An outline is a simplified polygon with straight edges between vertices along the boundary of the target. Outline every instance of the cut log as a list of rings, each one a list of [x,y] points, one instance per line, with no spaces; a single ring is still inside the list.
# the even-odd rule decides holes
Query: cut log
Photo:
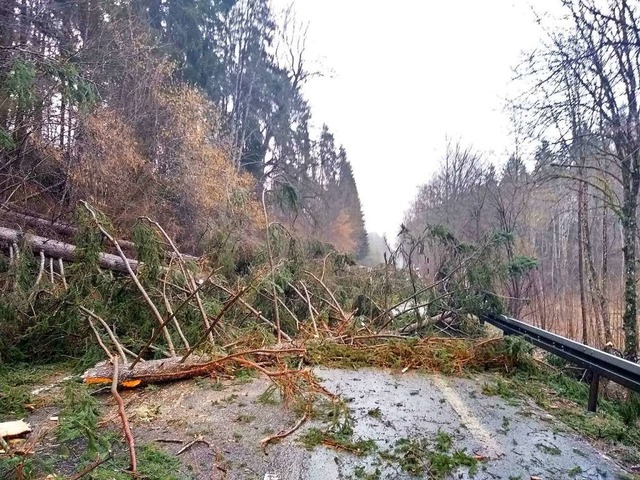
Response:
[[[16,421],[0,422],[0,437],[6,439],[18,437],[30,432],[32,427],[27,423],[22,420]]]
[[[191,358],[184,362],[179,358],[172,358],[152,360],[137,364],[134,369],[119,363],[118,372],[118,385],[130,388],[142,385],[168,382],[210,375],[216,372],[223,372],[226,366],[247,356],[252,356],[264,360],[268,357],[273,358],[280,355],[303,355],[306,350],[302,348],[290,348],[286,349],[261,349],[238,353],[214,360],[206,358]],[[111,362],[105,361],[84,372],[83,381],[88,384],[108,384],[113,382],[113,366]]]
[[[0,226],[0,241],[6,245],[18,244],[23,243],[35,252],[44,252],[47,256],[73,262],[75,259],[75,254],[76,246],[63,242],[39,236],[21,232]],[[127,273],[127,269],[124,262],[119,256],[106,253],[99,253],[99,265],[103,268],[123,273]],[[133,271],[137,271],[138,263],[136,260],[127,259]]]

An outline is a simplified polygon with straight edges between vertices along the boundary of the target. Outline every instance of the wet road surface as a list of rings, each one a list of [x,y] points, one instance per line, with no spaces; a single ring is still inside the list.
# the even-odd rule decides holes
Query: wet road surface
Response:
[[[297,420],[295,414],[279,405],[259,400],[270,384],[264,378],[221,388],[197,387],[191,382],[164,388],[135,402],[139,411],[133,417],[136,442],[173,438],[205,438],[210,444],[196,444],[181,456],[197,479],[321,480],[369,478],[392,479],[430,478],[426,476],[409,476],[397,463],[385,461],[378,452],[391,451],[398,440],[409,438],[433,439],[439,431],[446,432],[452,440],[452,448],[482,459],[473,478],[464,467],[448,478],[503,479],[507,480],[606,479],[621,478],[622,470],[585,440],[571,433],[546,412],[525,402],[519,404],[482,393],[483,378],[463,378],[407,373],[402,374],[370,369],[354,371],[333,369],[317,369],[317,374],[328,389],[346,399],[354,421],[354,438],[374,440],[379,451],[363,458],[322,446],[308,450],[301,445],[300,438],[308,429],[319,425],[309,422],[293,435],[268,448],[268,456],[260,452],[259,441],[267,435],[291,428]],[[168,444],[163,447],[170,451],[181,447]],[[143,418],[146,411],[152,411],[152,419]]]

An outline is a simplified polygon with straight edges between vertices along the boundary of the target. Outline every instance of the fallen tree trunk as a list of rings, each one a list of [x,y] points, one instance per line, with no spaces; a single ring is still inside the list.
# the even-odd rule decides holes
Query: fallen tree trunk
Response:
[[[0,210],[0,215],[5,218],[12,219],[19,225],[26,225],[38,229],[43,229],[44,233],[53,232],[61,235],[74,236],[78,233],[77,227],[66,223],[57,222],[24,213],[16,212],[5,207]],[[137,251],[135,243],[127,240],[118,239],[118,243],[124,249],[133,252]],[[197,261],[198,257],[190,256],[192,255],[180,254],[183,259],[189,261]],[[164,252],[170,258],[177,256],[175,252]]]
[[[223,372],[228,364],[234,362],[242,363],[243,357],[248,356],[253,356],[264,360],[269,357],[274,358],[281,355],[302,355],[306,352],[305,348],[295,348],[272,349],[260,349],[242,352],[214,360],[195,358],[182,362],[180,358],[171,358],[152,360],[137,364],[133,370],[127,365],[118,364],[118,384],[130,388],[140,385],[162,383],[210,375],[215,372]],[[105,361],[86,371],[83,375],[83,382],[89,384],[105,384],[112,383],[114,371],[113,364],[109,361]]]
[[[71,225],[65,223],[52,221],[39,217],[23,213],[16,212],[5,207],[0,210],[0,214],[5,218],[14,221],[18,226],[26,225],[35,228],[42,228],[59,234],[72,236],[76,234],[77,229]]]
[[[451,317],[451,312],[447,312],[436,315],[432,317],[428,317],[420,322],[415,322],[411,323],[400,329],[401,334],[409,335],[417,332],[420,328],[424,328],[430,325],[433,325],[446,320]]]
[[[35,252],[43,252],[46,256],[72,262],[75,261],[75,252],[77,247],[74,245],[40,236],[24,233],[4,227],[0,227],[0,241],[6,245],[19,244],[23,243]],[[103,268],[118,272],[124,273],[128,272],[126,265],[120,256],[106,253],[99,253],[99,265]],[[137,260],[127,259],[128,263],[134,271],[137,271],[138,264]]]

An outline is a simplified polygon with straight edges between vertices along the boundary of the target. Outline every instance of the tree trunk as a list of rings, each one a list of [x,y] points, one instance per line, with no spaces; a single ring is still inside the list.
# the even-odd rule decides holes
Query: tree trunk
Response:
[[[625,337],[624,353],[626,358],[634,360],[637,356],[638,342],[637,313],[636,261],[636,244],[637,222],[636,218],[637,208],[637,195],[635,195],[632,188],[625,188],[624,195],[623,216],[622,220],[623,238],[623,253],[625,286],[624,291],[625,309],[623,317],[623,329]]]
[[[601,278],[601,283],[602,301],[601,305],[602,317],[604,327],[605,339],[606,343],[612,342],[612,331],[609,311],[608,286],[608,233],[607,210],[607,205],[603,201],[602,214],[602,255]]]
[[[54,233],[64,236],[74,237],[79,231],[75,226],[69,224],[50,220],[25,213],[21,213],[5,208],[0,207],[0,216],[8,219],[12,219],[16,226],[27,226],[31,227],[37,232],[46,235]],[[134,242],[118,239],[118,242],[123,249],[129,252],[136,252],[137,248]],[[198,261],[197,257],[181,253],[181,257],[185,260],[190,261]],[[174,258],[176,256],[175,252],[165,252],[165,255],[170,258]],[[6,221],[2,223],[9,224]]]
[[[246,365],[249,356],[255,364],[262,365],[266,362],[278,362],[281,357],[300,357],[306,353],[305,349],[292,346],[291,344],[282,344],[278,347],[258,349],[229,355],[229,356],[213,360],[195,357],[182,362],[180,358],[169,358],[150,360],[136,364],[133,369],[126,365],[119,364],[118,373],[118,384],[129,387],[154,383],[160,383],[211,375],[216,372],[224,372],[229,365]],[[88,384],[111,383],[113,378],[113,364],[106,360],[87,370],[83,375],[83,381]],[[297,370],[288,370],[292,373]]]
[[[582,230],[583,234],[585,259],[587,263],[588,271],[587,277],[588,281],[589,294],[594,314],[594,318],[596,326],[597,338],[593,345],[599,347],[603,346],[604,332],[602,319],[603,315],[602,309],[606,302],[603,297],[599,287],[599,283],[594,265],[591,241],[591,235],[588,216],[587,186],[585,182],[581,182],[583,186],[583,191],[582,200],[583,204],[582,209],[583,213],[582,218]]]
[[[584,233],[583,228],[584,222],[583,218],[585,214],[583,210],[584,204],[584,182],[579,181],[578,200],[578,265],[580,302],[582,326],[582,342],[587,345],[588,341],[588,327],[584,274]]]
[[[67,261],[75,261],[75,256],[76,246],[62,242],[35,235],[27,234],[11,229],[0,227],[0,242],[8,245],[15,244],[24,244],[35,252],[43,251],[47,257],[58,258]],[[125,263],[120,256],[106,253],[99,253],[99,265],[103,268],[123,273],[128,273]],[[138,261],[127,259],[131,267],[135,272],[138,267]]]

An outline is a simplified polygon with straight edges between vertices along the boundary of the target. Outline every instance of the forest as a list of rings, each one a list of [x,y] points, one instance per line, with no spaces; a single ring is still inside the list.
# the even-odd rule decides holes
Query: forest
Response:
[[[537,18],[549,35],[544,44],[525,55],[525,60],[515,67],[515,81],[523,92],[510,100],[508,107],[515,119],[516,147],[504,165],[461,141],[450,141],[436,175],[422,186],[406,215],[401,240],[406,238],[407,251],[422,238],[429,225],[445,224],[459,239],[476,244],[492,232],[501,231],[511,236],[502,253],[510,269],[524,273],[517,279],[508,280],[502,293],[508,314],[591,345],[621,349],[628,358],[638,360],[637,242],[638,190],[640,186],[640,147],[638,136],[638,82],[640,72],[637,54],[640,40],[637,5],[633,2],[609,2],[604,7],[595,1],[563,2],[563,13],[556,26],[549,19]],[[425,252],[413,263],[432,278],[438,274],[438,250]],[[534,144],[532,155],[523,154],[519,144]]]
[[[312,371],[317,366],[348,369],[366,367],[458,375],[486,372],[505,374],[510,387],[532,397],[531,384],[575,403],[565,415],[580,434],[638,450],[640,399],[626,389],[605,389],[597,426],[575,408],[587,394],[586,376],[551,356],[541,359],[525,341],[495,334],[482,320],[490,315],[508,315],[634,362],[638,362],[638,195],[640,188],[640,35],[639,6],[626,0],[558,0],[563,13],[557,21],[537,17],[547,40],[514,67],[520,94],[508,100],[520,140],[504,163],[459,139],[447,143],[436,173],[421,186],[394,238],[368,234],[352,165],[340,139],[314,115],[304,85],[322,74],[308,56],[306,24],[298,20],[293,6],[278,12],[267,0],[0,0],[0,477],[20,479],[205,478],[166,472],[182,468],[177,456],[207,439],[196,437],[173,457],[153,443],[133,441],[144,428],[128,402],[146,401],[156,389],[202,388],[222,389],[224,381],[247,382],[261,375],[272,383],[264,405],[272,405],[273,391],[298,418],[293,427],[269,434],[258,443],[261,454],[319,416],[330,422],[331,428],[306,430],[303,441],[360,456],[372,444],[353,438],[353,420],[346,402],[328,390]],[[436,451],[426,450],[423,468],[401,462],[400,468],[411,476],[445,459],[439,478],[487,459],[456,452],[441,438]],[[20,419],[35,419],[43,411],[56,426],[31,430]],[[387,461],[399,462],[405,455],[378,452]],[[485,390],[505,394],[502,380]],[[622,463],[629,466],[639,458],[630,454]],[[541,408],[560,408],[538,398]]]
[[[0,129],[3,160],[1,176],[3,209],[58,220],[68,220],[78,199],[88,199],[113,218],[115,228],[129,229],[139,216],[150,215],[161,221],[182,246],[193,252],[203,251],[223,229],[226,233],[250,219],[255,224],[263,191],[270,210],[289,228],[361,256],[366,252],[366,236],[355,183],[347,155],[325,125],[316,139],[309,130],[311,111],[300,90],[309,77],[316,74],[306,70],[304,26],[289,12],[283,12],[278,23],[266,2],[205,1],[149,2],[6,2],[2,3],[0,75],[2,79]]]

